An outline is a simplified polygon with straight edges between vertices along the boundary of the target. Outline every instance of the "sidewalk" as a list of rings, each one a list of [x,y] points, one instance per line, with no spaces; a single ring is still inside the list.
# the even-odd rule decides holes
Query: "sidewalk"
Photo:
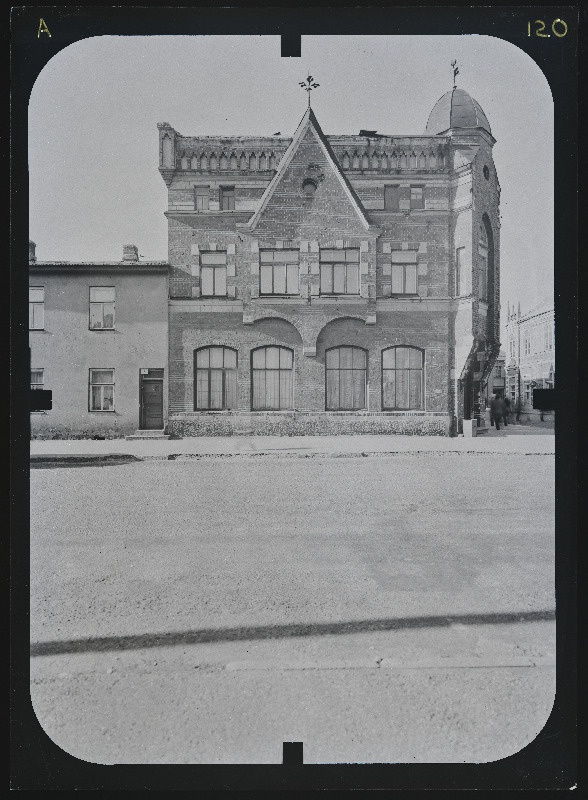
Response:
[[[126,456],[128,460],[143,459],[171,460],[200,457],[253,457],[267,455],[275,457],[327,457],[384,456],[388,454],[432,453],[554,454],[555,450],[555,438],[553,430],[535,429],[523,426],[510,425],[507,429],[496,432],[493,428],[485,435],[474,438],[394,435],[308,436],[292,437],[266,436],[196,437],[173,440],[130,440],[123,439],[105,440],[31,440],[30,445],[31,460],[37,463],[56,459],[70,458],[74,460],[118,460]]]

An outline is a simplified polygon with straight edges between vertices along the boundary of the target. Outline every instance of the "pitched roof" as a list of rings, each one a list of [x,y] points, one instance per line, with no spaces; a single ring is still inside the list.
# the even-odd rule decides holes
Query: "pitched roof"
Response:
[[[341,168],[333,150],[322,130],[310,106],[304,114],[289,146],[279,163],[277,171],[268,185],[261,199],[258,209],[247,223],[243,223],[241,227],[251,229],[255,228],[276,188],[289,165],[307,131],[311,129],[315,135],[319,144],[322,148],[328,163],[330,164],[361,223],[366,230],[370,229],[370,224],[366,217],[360,200]]]

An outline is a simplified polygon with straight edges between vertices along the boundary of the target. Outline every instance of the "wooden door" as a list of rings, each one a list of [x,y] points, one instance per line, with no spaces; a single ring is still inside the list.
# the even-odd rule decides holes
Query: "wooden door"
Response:
[[[143,379],[141,382],[141,428],[145,429],[162,430],[164,426],[163,421],[163,380],[155,380]]]

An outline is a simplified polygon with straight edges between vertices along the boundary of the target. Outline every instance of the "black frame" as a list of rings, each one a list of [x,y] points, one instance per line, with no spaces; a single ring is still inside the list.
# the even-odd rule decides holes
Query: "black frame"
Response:
[[[334,412],[339,411],[346,411],[350,412],[367,410],[368,406],[368,394],[369,382],[368,378],[369,362],[369,349],[355,345],[351,345],[341,344],[325,349],[325,410]],[[334,350],[339,350],[344,347],[360,350],[365,354],[364,381],[364,406],[361,408],[329,408],[328,403],[327,374],[330,368],[327,367],[327,353]],[[351,371],[355,368],[343,368]],[[340,367],[335,371],[340,372]]]
[[[231,371],[235,373],[235,379],[237,382],[239,361],[237,349],[226,345],[211,344],[196,348],[193,353],[193,401],[194,411],[215,411],[236,410],[230,409],[226,406],[226,372]],[[214,347],[235,352],[236,367],[224,367],[224,361],[225,357],[223,351],[223,367],[197,367],[197,354],[205,350],[209,350]],[[222,408],[210,408],[211,386],[211,369],[222,370]],[[205,408],[197,407],[197,379],[198,371],[206,371],[208,375],[207,383],[208,387],[208,395],[209,405]],[[236,385],[235,398],[238,402],[238,385]]]
[[[200,251],[199,257],[200,267],[199,275],[200,283],[200,298],[228,298],[228,289],[227,280],[228,274],[225,275],[225,290],[224,294],[218,294],[214,293],[216,286],[216,275],[215,273],[217,269],[223,269],[227,272],[227,250],[218,250],[214,251],[210,250]],[[209,269],[213,269],[213,294],[205,294],[202,290],[202,272],[203,268]],[[225,254],[225,264],[203,264],[202,256],[211,253]]]
[[[382,349],[380,361],[381,377],[381,407],[383,411],[425,411],[425,401],[425,350],[417,346],[406,344],[396,344]],[[397,406],[392,407],[384,405],[384,370],[383,361],[385,352],[400,349],[398,348],[411,349],[420,352],[421,356],[421,366],[419,371],[421,372],[421,398],[422,400],[420,408],[413,408],[409,406],[408,408],[401,408]],[[409,367],[399,369],[407,369],[413,371],[418,369]],[[409,388],[409,402],[410,400],[410,386]],[[394,373],[398,369],[394,367]],[[390,367],[385,369],[390,371]]]

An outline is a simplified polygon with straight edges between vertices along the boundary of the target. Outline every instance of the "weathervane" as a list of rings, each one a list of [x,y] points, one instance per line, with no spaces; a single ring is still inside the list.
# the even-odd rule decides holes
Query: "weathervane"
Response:
[[[454,85],[453,87],[455,90],[456,86],[456,78],[459,73],[459,69],[457,66],[457,62],[458,61],[454,60],[451,62],[451,66],[453,69],[453,75]]]
[[[310,102],[310,92],[321,85],[313,81],[313,76],[309,75],[305,81],[298,83],[308,94],[308,107],[310,108],[311,103]]]

